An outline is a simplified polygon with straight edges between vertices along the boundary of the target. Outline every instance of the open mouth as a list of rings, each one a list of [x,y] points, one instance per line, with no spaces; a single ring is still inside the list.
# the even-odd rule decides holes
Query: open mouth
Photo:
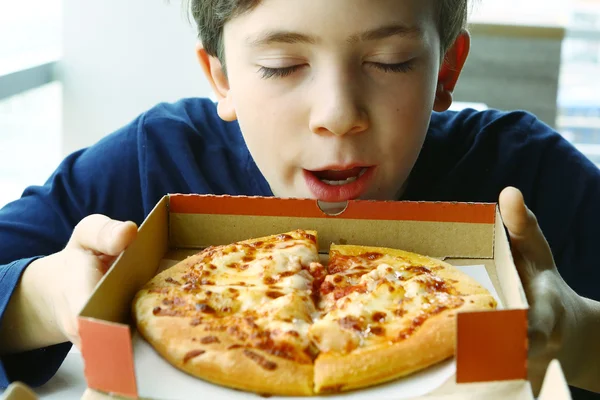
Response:
[[[340,202],[358,198],[365,193],[368,188],[373,176],[375,168],[374,166],[358,166],[349,168],[339,167],[331,167],[327,169],[315,171],[304,170],[304,175],[308,188],[317,199],[328,202]]]
[[[348,184],[356,181],[366,173],[369,167],[358,167],[347,170],[338,171],[334,170],[318,171],[313,171],[313,174],[320,180],[324,183],[329,185],[336,186],[340,186]]]

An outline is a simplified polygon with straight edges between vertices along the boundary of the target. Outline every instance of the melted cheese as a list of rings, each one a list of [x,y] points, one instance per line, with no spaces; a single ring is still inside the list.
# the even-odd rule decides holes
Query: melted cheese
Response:
[[[257,313],[261,316],[269,316],[274,319],[283,320],[302,320],[307,322],[311,322],[311,316],[315,310],[308,293],[302,294],[302,292],[296,292],[296,291],[264,303],[256,309]]]
[[[219,285],[248,285],[253,286],[274,285],[278,287],[290,287],[302,290],[312,289],[312,276],[305,270],[309,268],[311,263],[318,261],[318,255],[315,244],[308,240],[297,240],[276,241],[270,248],[267,242],[258,247],[229,246],[217,249],[201,263],[202,276],[200,284]]]

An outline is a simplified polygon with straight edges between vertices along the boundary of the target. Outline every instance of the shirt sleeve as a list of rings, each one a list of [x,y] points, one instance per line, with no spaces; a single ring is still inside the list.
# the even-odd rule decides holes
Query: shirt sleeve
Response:
[[[143,219],[137,150],[137,123],[134,122],[90,147],[74,153],[64,159],[44,185],[28,187],[20,198],[0,209],[0,324],[12,295],[23,272],[34,259],[61,251],[67,243],[76,224],[87,215],[98,213],[120,220],[131,220],[139,224]],[[18,354],[0,356],[0,387],[5,387],[15,381],[21,381],[35,387],[43,384],[55,374],[70,349],[70,342]]]

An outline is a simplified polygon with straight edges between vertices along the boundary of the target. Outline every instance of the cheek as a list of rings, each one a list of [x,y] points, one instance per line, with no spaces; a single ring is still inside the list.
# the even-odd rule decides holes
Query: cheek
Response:
[[[248,87],[244,90],[252,90],[253,96],[239,96],[237,100],[234,93],[234,99],[238,120],[245,142],[252,157],[275,193],[287,193],[285,188],[293,184],[295,174],[297,170],[296,166],[301,154],[302,146],[294,132],[298,131],[285,115],[289,115],[289,107],[279,99],[273,102],[273,98],[260,91],[260,84],[256,89]]]
[[[411,154],[419,152],[429,124],[433,104],[432,85],[422,76],[417,76],[393,94],[386,99],[388,106],[385,108],[387,115],[385,119],[389,125],[385,127],[386,135],[384,135],[385,142],[380,145],[397,156],[400,155],[410,158]],[[393,103],[393,108],[388,105]]]
[[[284,168],[299,161],[301,150],[305,144],[302,139],[304,131],[301,126],[302,114],[297,97],[289,93],[277,94],[273,88],[277,86],[262,79],[256,74],[247,74],[239,76],[243,79],[232,80],[231,86],[237,117],[248,146],[254,157],[265,158],[265,162],[279,160],[278,168]],[[252,97],[246,94],[252,92]],[[236,97],[236,93],[242,94]],[[261,161],[257,159],[257,164]]]

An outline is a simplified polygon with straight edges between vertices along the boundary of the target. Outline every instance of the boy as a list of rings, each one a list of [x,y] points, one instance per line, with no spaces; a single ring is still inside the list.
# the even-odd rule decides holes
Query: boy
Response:
[[[498,201],[514,248],[514,255],[531,303],[531,378],[537,386],[550,359],[559,358],[572,385],[600,392],[600,346],[593,336],[600,331],[600,304],[588,298],[600,298],[595,243],[600,235],[600,171],[549,128],[527,113],[474,112],[448,113],[454,88],[469,51],[470,36],[463,30],[468,0],[192,0],[192,7],[204,48],[198,49],[199,61],[218,98],[218,105],[200,98],[159,105],[95,145],[67,157],[45,186],[28,188],[22,198],[0,210],[0,345],[2,386],[15,379],[39,386],[55,372],[72,342],[78,344],[75,316],[104,272],[135,237],[136,227],[165,193],[203,193],[317,198],[332,203],[356,198],[398,200]],[[538,215],[539,224],[525,203]]]

